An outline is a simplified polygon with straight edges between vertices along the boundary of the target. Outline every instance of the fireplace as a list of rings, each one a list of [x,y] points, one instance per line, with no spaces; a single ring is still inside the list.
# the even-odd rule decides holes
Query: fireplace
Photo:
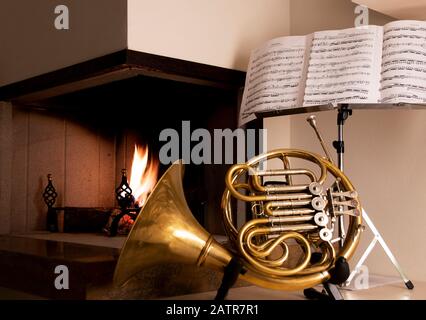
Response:
[[[0,156],[0,170],[8,174],[2,176],[2,195],[0,219],[3,228],[0,233],[13,235],[0,238],[0,254],[6,258],[0,260],[0,272],[12,275],[7,279],[0,280],[0,285],[50,297],[69,297],[63,293],[51,290],[46,294],[46,273],[33,272],[31,268],[17,269],[13,266],[22,262],[29,267],[34,260],[49,270],[60,256],[64,263],[74,267],[75,252],[95,253],[97,248],[84,249],[72,247],[72,230],[63,227],[65,241],[51,243],[51,236],[38,236],[19,241],[15,236],[47,231],[48,208],[42,196],[48,183],[48,173],[57,194],[53,207],[67,209],[68,215],[75,217],[74,226],[78,225],[88,211],[107,215],[119,207],[115,192],[122,179],[122,170],[126,169],[130,179],[135,146],[145,146],[158,164],[158,179],[171,164],[160,162],[159,153],[165,142],[158,139],[164,129],[173,130],[180,136],[178,158],[185,157],[186,125],[192,130],[202,128],[212,132],[216,129],[235,129],[237,125],[239,100],[245,76],[243,72],[128,50],[125,50],[0,88],[0,129],[2,136],[0,148],[7,151]],[[189,163],[185,165],[184,186],[186,199],[193,214],[200,224],[212,234],[223,235],[220,201],[224,187],[224,176],[229,164],[199,164]],[[190,275],[194,280],[182,284],[169,293],[181,294],[195,291],[216,289],[221,276],[202,269],[196,277],[192,267],[162,266],[140,276],[140,282],[149,284],[157,272],[162,274],[157,279],[170,279],[171,273],[181,280]],[[102,279],[110,279],[122,243],[114,242],[110,249],[88,260],[90,272],[102,275]],[[160,286],[140,289],[138,284],[133,287],[140,297],[155,297],[165,295]],[[87,297],[86,288],[90,286],[90,279],[83,278],[74,284],[81,287],[77,298]],[[96,237],[96,246],[104,246],[105,241]],[[108,240],[106,232],[91,230]],[[14,281],[14,277],[28,277],[27,281]],[[77,262],[79,274],[84,266]],[[28,289],[25,284],[29,281],[34,284]],[[50,258],[50,252],[55,252],[55,258]]]
[[[161,131],[168,128],[181,133],[183,121],[190,121],[191,130],[202,128],[212,131],[221,128],[236,128],[239,92],[244,78],[244,73],[185,61],[129,51],[110,55],[1,88],[1,100],[12,101],[12,175],[10,179],[10,232],[17,233],[46,229],[46,206],[43,201],[42,194],[47,183],[46,175],[51,173],[58,196],[54,206],[65,207],[77,207],[112,208],[118,206],[114,191],[121,181],[122,169],[130,171],[135,145],[147,146],[158,162],[158,153],[164,142],[158,141]],[[184,182],[188,203],[196,218],[208,231],[218,234],[223,233],[219,217],[220,196],[224,186],[223,177],[228,165],[199,165],[187,164]],[[158,175],[162,174],[169,165],[159,162]],[[180,143],[187,139],[182,136]]]

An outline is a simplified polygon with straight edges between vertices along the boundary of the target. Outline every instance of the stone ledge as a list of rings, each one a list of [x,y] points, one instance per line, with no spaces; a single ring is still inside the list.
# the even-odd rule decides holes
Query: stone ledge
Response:
[[[178,264],[165,264],[147,269],[139,273],[122,288],[114,288],[111,282],[115,266],[119,256],[119,249],[91,245],[13,236],[0,236],[0,286],[33,295],[51,299],[154,299],[216,290],[219,286],[222,278],[221,273],[204,268],[199,268],[195,266]],[[60,264],[68,266],[70,278],[70,290],[57,290],[54,286],[54,280],[57,276],[54,272],[55,267]],[[240,281],[235,286],[244,286],[248,283]]]

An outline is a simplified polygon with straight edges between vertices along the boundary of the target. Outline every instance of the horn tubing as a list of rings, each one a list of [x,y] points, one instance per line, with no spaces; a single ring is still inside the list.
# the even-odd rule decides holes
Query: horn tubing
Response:
[[[225,178],[226,187],[222,197],[223,219],[226,232],[243,259],[244,268],[248,271],[240,276],[241,279],[262,287],[281,290],[298,290],[315,286],[329,279],[330,275],[327,270],[333,266],[336,256],[333,246],[327,242],[320,243],[318,247],[322,250],[321,260],[317,263],[309,266],[311,255],[311,244],[317,243],[318,237],[315,224],[278,224],[289,219],[279,218],[276,223],[268,218],[256,218],[245,223],[239,232],[235,227],[232,218],[231,196],[241,200],[262,205],[264,201],[269,204],[267,195],[243,195],[235,189],[244,189],[252,193],[255,191],[252,183],[236,183],[244,173],[252,172],[263,161],[278,157],[287,161],[289,157],[304,159],[317,164],[321,172],[317,182],[323,185],[329,173],[337,179],[344,192],[355,192],[354,187],[346,176],[329,161],[314,153],[295,149],[277,149],[253,158],[246,163],[231,167]],[[190,212],[185,200],[182,184],[183,163],[179,161],[171,165],[158,182],[137,218],[121,252],[114,275],[114,283],[121,284],[139,271],[156,264],[175,262],[197,265],[223,271],[234,255],[214,240],[213,236],[201,227]],[[337,254],[348,259],[352,256],[359,241],[361,230],[361,215],[357,216],[349,216],[348,232],[343,246]],[[288,258],[290,249],[285,240],[294,239],[304,249],[304,259],[294,268],[277,267]],[[276,259],[268,261],[267,256],[273,251],[274,247],[281,247],[284,252]],[[260,244],[254,241],[266,236],[266,241]],[[290,210],[275,209],[279,212],[289,214]],[[361,213],[361,206],[359,202],[356,208]],[[259,215],[264,214],[260,208]],[[300,233],[295,231],[300,229]]]

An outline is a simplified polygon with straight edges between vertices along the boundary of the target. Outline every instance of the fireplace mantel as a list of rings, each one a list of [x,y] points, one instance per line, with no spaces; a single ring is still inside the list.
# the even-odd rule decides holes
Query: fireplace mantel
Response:
[[[230,90],[239,90],[244,84],[245,72],[209,65],[126,49],[54,71],[28,79],[0,87],[0,101],[9,101],[20,104],[29,105],[36,105],[38,101],[121,80],[132,78],[140,75],[154,78],[158,78],[193,84]]]

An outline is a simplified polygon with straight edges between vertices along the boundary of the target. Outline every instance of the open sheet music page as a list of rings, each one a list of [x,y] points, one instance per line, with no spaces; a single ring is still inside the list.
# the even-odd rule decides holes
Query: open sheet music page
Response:
[[[420,21],[395,21],[384,26],[382,68],[381,75],[382,79],[381,88],[381,103],[398,103],[402,102],[413,103],[426,103],[426,22]]]
[[[317,105],[332,103],[378,103],[380,96],[380,77],[383,33],[383,28],[376,26],[368,26],[366,27],[327,31],[315,32],[313,36],[308,69],[306,75],[306,83],[304,97],[304,106]]]
[[[304,60],[307,36],[291,36],[273,39],[269,41],[261,47],[252,52],[247,72],[245,87],[242,100],[239,122],[240,126],[256,118],[254,113],[258,111],[276,110],[294,107],[303,103],[298,100],[300,90],[302,74],[304,67]]]

